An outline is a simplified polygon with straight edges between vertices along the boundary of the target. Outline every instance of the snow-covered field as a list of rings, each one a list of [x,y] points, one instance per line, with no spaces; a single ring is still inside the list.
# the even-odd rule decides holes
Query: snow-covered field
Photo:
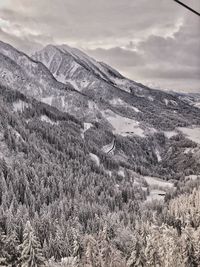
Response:
[[[144,177],[144,178],[149,186],[153,187],[156,186],[160,187],[164,189],[174,188],[172,187],[174,187],[173,183],[169,182],[170,181],[165,181],[155,177],[145,176]]]
[[[179,127],[178,129],[189,139],[196,143],[200,144],[200,127],[186,128],[188,127]]]
[[[141,137],[145,137],[145,135],[143,129],[141,129],[138,122],[132,119],[127,118],[119,115],[108,109],[104,111],[103,110],[102,114],[108,121],[112,126],[114,128],[113,132],[116,134],[122,135],[123,136],[127,136],[133,134],[137,135]]]
[[[178,134],[177,133],[176,131],[165,131],[164,134],[166,137],[170,139],[172,137]]]
[[[162,190],[151,190],[149,195],[148,195],[146,200],[147,202],[155,200],[161,201],[164,200],[164,199],[166,192]]]
[[[168,181],[165,181],[155,177],[144,176],[146,177],[143,177],[146,181],[149,186],[149,194],[147,197],[146,201],[151,201],[156,200],[161,201],[159,200],[164,200],[165,195],[167,191],[172,190],[174,190],[174,184]]]

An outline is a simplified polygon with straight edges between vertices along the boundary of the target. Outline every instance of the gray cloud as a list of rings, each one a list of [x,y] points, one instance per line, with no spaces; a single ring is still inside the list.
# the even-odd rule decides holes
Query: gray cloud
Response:
[[[140,55],[140,53],[122,48],[118,47],[114,47],[114,48],[107,49],[97,48],[99,49],[90,50],[86,50],[86,53],[88,53],[92,56],[94,56],[97,60],[101,61],[103,59],[104,61],[109,63],[113,65],[117,68],[119,68],[123,66],[130,67],[139,66],[144,65],[145,61],[142,55]]]
[[[199,55],[200,39],[199,34],[200,22],[199,18],[170,0],[122,0],[33,0],[4,0],[0,6],[0,39],[9,42],[25,52],[29,52],[49,43],[59,44],[64,43],[81,48],[99,60],[104,61],[115,67],[124,74],[139,81],[154,81],[164,87],[169,84],[177,90],[184,82],[187,89],[189,84],[193,89],[198,87],[198,78],[200,67],[198,53]],[[200,4],[198,0],[190,0],[190,5],[195,8],[200,10]]]
[[[183,25],[179,29],[172,37],[164,37],[152,34],[145,40],[138,43],[136,47],[136,51],[131,51],[133,48],[133,44],[129,43],[124,50],[119,48],[111,49],[101,49],[87,50],[88,53],[100,60],[105,60],[108,64],[112,64],[116,67],[121,69],[124,74],[128,74],[129,77],[140,81],[141,80],[147,82],[148,78],[151,81],[157,82],[160,86],[166,87],[170,85],[174,89],[188,90],[189,86],[194,90],[200,91],[200,38],[199,31],[200,27],[192,27],[192,21],[195,26],[200,25],[200,23],[188,18]]]

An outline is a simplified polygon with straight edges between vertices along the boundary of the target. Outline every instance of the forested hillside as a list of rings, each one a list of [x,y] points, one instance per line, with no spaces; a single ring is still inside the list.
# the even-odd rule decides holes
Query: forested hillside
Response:
[[[199,225],[200,191],[199,186],[200,164],[200,109],[182,95],[154,90],[126,78],[104,63],[100,63],[78,50],[67,47],[56,47],[48,46],[31,58],[7,44],[0,42],[0,262],[0,266],[25,267],[132,267],[136,266],[149,267],[162,266],[185,267],[200,266]]]
[[[91,159],[90,152],[81,135],[82,123],[71,116],[47,105],[38,102],[10,89],[1,88],[0,137],[1,150],[0,159],[1,182],[0,191],[0,253],[2,266],[27,266],[31,258],[40,266],[46,265],[53,266],[184,266],[198,266],[199,258],[198,234],[199,228],[199,197],[198,182],[178,183],[177,187],[181,189],[171,194],[167,193],[165,204],[145,202],[147,191],[142,190],[141,186],[134,186],[134,177],[127,174],[123,178],[113,171],[112,177],[106,173],[104,168],[95,164]],[[110,158],[103,157],[105,162],[113,170],[117,169],[116,163]],[[176,197],[177,193],[182,195]]]

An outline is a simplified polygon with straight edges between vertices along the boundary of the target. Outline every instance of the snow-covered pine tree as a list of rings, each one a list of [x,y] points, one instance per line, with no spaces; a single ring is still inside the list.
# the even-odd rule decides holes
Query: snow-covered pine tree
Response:
[[[139,236],[133,237],[132,251],[131,255],[128,260],[127,263],[128,267],[141,267],[145,266],[145,262],[144,247],[142,247],[142,245],[140,241]]]
[[[38,267],[45,266],[45,261],[43,257],[41,247],[39,242],[29,221],[26,224],[23,235],[22,252],[21,259],[22,267]]]
[[[183,229],[182,242],[182,252],[185,266],[190,267],[197,267],[199,266],[199,262],[196,262],[195,251],[194,229],[190,226],[188,225]]]
[[[5,243],[6,237],[3,233],[1,229],[0,230],[0,266],[6,266],[7,260],[8,255],[7,254],[5,248]]]
[[[7,263],[12,266],[17,266],[20,257],[19,242],[17,235],[15,231],[11,232],[13,233],[8,233],[5,239],[5,249],[7,253]]]

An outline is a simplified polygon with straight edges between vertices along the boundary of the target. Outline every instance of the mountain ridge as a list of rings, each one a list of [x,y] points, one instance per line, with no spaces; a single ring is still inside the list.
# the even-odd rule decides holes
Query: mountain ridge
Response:
[[[69,114],[82,121],[83,127],[81,135],[92,154],[101,158],[115,140],[109,157],[114,160],[121,166],[125,165],[128,167],[141,172],[139,165],[143,166],[152,175],[162,176],[162,172],[167,173],[166,167],[169,173],[169,177],[179,175],[180,171],[179,167],[175,167],[169,171],[169,167],[166,162],[168,157],[170,162],[175,161],[174,166],[179,163],[184,148],[187,143],[189,147],[193,148],[193,141],[198,142],[197,137],[193,138],[192,134],[198,133],[198,125],[200,125],[200,110],[186,102],[181,100],[176,94],[171,94],[157,90],[152,89],[120,76],[121,81],[124,81],[125,88],[119,88],[124,84],[121,82],[120,87],[109,82],[109,78],[112,73],[107,72],[108,78],[106,82],[101,76],[96,74],[99,65],[114,72],[111,67],[103,63],[98,63],[83,53],[76,49],[71,48],[61,45],[62,51],[54,46],[50,45],[45,48],[40,52],[33,56],[35,66],[32,66],[32,60],[24,54],[8,45],[5,53],[5,45],[0,43],[0,56],[4,58],[8,65],[8,68],[1,60],[0,65],[0,83],[7,87],[21,92],[26,95]],[[1,74],[9,68],[15,70],[23,70],[17,73],[18,80],[14,74],[10,72],[14,81],[7,76],[7,81]],[[174,143],[176,146],[176,159],[173,159],[172,147]],[[24,79],[25,83],[23,89],[20,85],[20,79]],[[194,170],[199,170],[198,165],[194,159]],[[185,154],[185,161],[189,160],[189,154]],[[128,91],[126,86],[127,84],[131,86]],[[71,78],[72,86],[68,85]],[[78,85],[80,86],[79,90],[75,90]],[[43,73],[47,73],[48,80],[46,77]],[[142,174],[147,173],[143,169]],[[25,57],[25,64],[22,58]],[[28,91],[27,83],[30,87]],[[58,80],[62,78],[62,82]],[[72,83],[76,82],[76,86]]]

